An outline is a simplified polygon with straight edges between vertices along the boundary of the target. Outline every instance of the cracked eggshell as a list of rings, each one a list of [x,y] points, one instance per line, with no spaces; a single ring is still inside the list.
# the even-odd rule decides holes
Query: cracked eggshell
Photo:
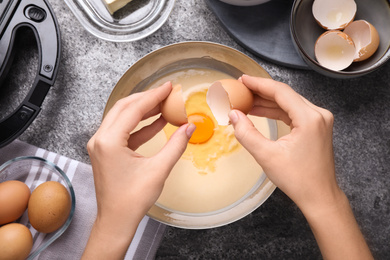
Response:
[[[380,42],[380,38],[378,33],[376,29],[373,25],[368,22],[364,20],[358,20],[353,22],[345,28],[344,33],[351,37],[355,45],[356,51],[354,58],[354,61],[362,61],[367,59],[375,53],[378,48]]]
[[[228,115],[232,109],[236,109],[241,111],[246,114],[251,110],[253,106],[254,98],[253,94],[241,81],[233,79],[223,79],[213,83],[208,90],[206,100],[213,114],[219,125],[227,125],[230,123]]]
[[[340,31],[328,31],[320,35],[315,44],[315,56],[319,64],[324,67],[335,71],[339,71],[344,69],[350,66],[353,62],[356,50],[354,43],[351,37],[344,33]]]
[[[160,108],[162,116],[167,122],[171,124],[176,126],[180,126],[188,122],[185,106],[185,104],[182,93],[182,88],[180,84],[174,86],[171,92],[168,96],[161,104]]]
[[[327,30],[342,30],[354,20],[357,10],[357,6],[355,0],[315,0],[312,6],[312,12],[315,19],[320,26]]]

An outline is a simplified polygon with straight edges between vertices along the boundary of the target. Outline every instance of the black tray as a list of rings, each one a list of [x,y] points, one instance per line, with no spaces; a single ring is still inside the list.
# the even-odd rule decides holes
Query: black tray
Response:
[[[251,52],[260,57],[280,65],[294,68],[305,69],[309,69],[308,65],[305,63],[296,51],[291,38],[289,26],[290,18],[290,13],[294,0],[272,0],[266,3],[254,6],[236,6],[227,4],[217,0],[205,0],[208,6],[217,17],[226,30],[238,43]]]

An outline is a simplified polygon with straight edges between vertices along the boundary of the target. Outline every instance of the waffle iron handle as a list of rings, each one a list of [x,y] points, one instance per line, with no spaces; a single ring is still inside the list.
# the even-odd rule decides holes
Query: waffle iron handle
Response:
[[[41,109],[41,105],[45,97],[51,86],[52,85],[46,81],[48,80],[42,77],[43,76],[39,76],[35,79],[34,86],[30,91],[28,95],[25,99],[13,113],[4,119],[0,123],[0,147],[4,146],[11,142],[26,130],[26,129],[37,116]]]
[[[3,36],[2,42],[6,42],[9,44],[7,52],[6,65],[9,69],[9,65],[8,59],[11,55],[13,42],[14,42],[16,32],[20,27],[27,26],[31,28],[34,32],[37,42],[40,60],[38,72],[31,89],[26,97],[16,110],[7,117],[0,121],[0,148],[11,142],[26,130],[39,113],[45,97],[51,87],[54,83],[57,74],[60,57],[60,34],[58,24],[50,5],[44,0],[25,0],[20,3],[19,8],[23,10],[19,16],[12,20],[13,25],[7,29],[10,36],[6,37],[7,31]]]

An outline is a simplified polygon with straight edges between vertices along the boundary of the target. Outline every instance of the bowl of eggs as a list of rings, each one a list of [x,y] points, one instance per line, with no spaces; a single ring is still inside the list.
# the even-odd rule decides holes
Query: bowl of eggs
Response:
[[[236,140],[233,127],[228,122],[226,109],[235,108],[245,111],[252,106],[253,94],[237,79],[243,74],[269,78],[269,74],[256,62],[239,51],[223,45],[209,42],[182,42],[158,49],[142,58],[126,71],[114,88],[107,102],[104,116],[119,99],[134,93],[157,87],[168,81],[172,81],[173,89],[167,99],[163,101],[161,107],[162,115],[168,123],[158,134],[139,148],[137,152],[145,156],[151,156],[159,151],[179,126],[188,121],[194,123],[197,127],[183,155],[174,167],[165,183],[163,191],[155,204],[148,212],[148,216],[167,225],[189,229],[204,229],[225,225],[246,216],[259,207],[274,192],[275,186],[250,154]],[[289,128],[281,122],[264,118],[249,116],[256,127],[262,134],[273,140],[289,132]],[[158,116],[141,122],[135,131],[153,122]]]
[[[75,208],[75,195],[72,185],[64,172],[57,166],[51,162],[39,157],[18,157],[4,163],[0,168],[0,255],[6,259],[33,259],[65,232],[72,220]]]
[[[370,1],[358,0],[296,0],[293,5],[291,13],[290,28],[291,33],[294,44],[298,52],[306,63],[314,70],[324,75],[335,78],[352,78],[365,75],[383,66],[390,58],[390,6],[387,0]]]

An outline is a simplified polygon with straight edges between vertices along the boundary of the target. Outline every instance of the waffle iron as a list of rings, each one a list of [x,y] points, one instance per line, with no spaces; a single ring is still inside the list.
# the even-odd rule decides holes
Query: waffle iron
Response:
[[[17,33],[19,29],[27,27],[31,29],[34,33],[38,48],[39,58],[38,72],[27,95],[20,105],[9,115],[0,121],[0,147],[7,145],[25,131],[27,128],[37,116],[41,109],[41,106],[49,90],[53,85],[56,78],[60,57],[60,33],[58,23],[51,7],[46,0],[0,0],[0,88],[3,87],[3,81],[10,69],[14,55],[13,48]]]

